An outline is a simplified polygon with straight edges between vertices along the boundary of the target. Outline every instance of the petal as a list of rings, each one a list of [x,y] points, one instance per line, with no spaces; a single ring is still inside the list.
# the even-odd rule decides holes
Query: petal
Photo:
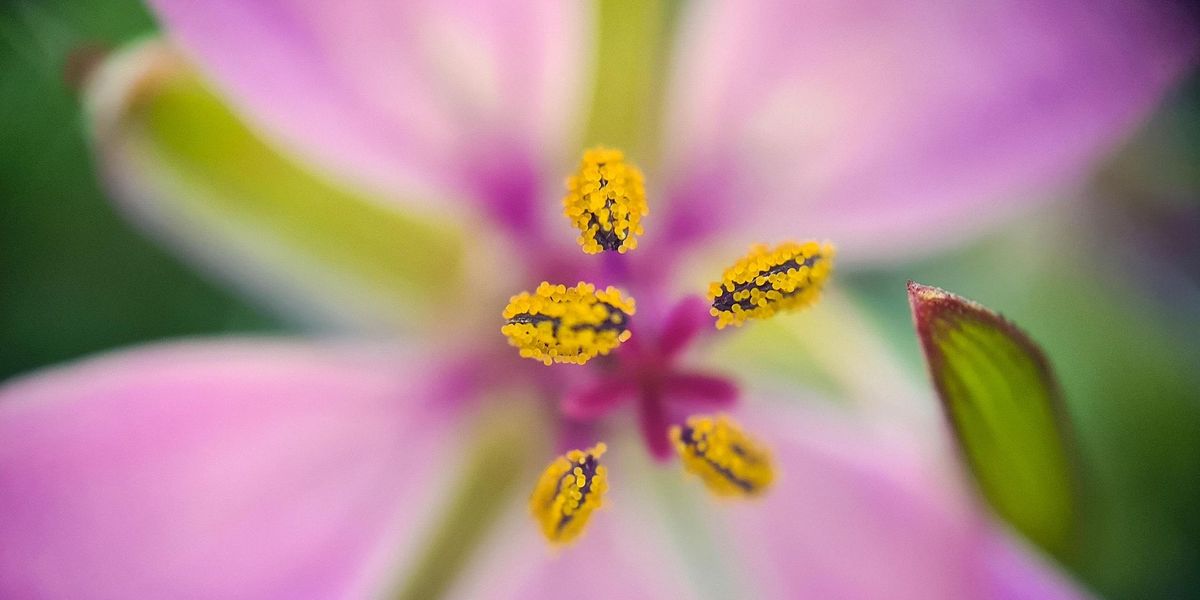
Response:
[[[473,170],[497,157],[519,161],[521,156],[561,156],[566,129],[574,124],[586,68],[581,67],[590,39],[587,7],[582,3],[542,0],[470,1],[466,2],[355,0],[332,2],[296,0],[222,0],[201,5],[187,0],[156,0],[151,2],[166,28],[249,119],[308,158],[341,173],[392,189],[430,189],[469,192]]]
[[[1055,590],[1053,597],[1081,597],[1055,570],[1020,552],[982,515],[961,491],[958,481],[941,477],[914,453],[911,445],[885,438],[839,417],[773,406],[743,420],[745,425],[773,446],[779,472],[778,483],[759,501],[717,508],[727,510],[734,537],[730,551],[750,573],[750,577],[764,597],[1010,598],[1031,596],[1034,590]]]
[[[1032,549],[999,535],[994,535],[984,539],[981,553],[982,567],[981,588],[988,591],[992,598],[999,600],[1055,600],[1081,597],[1087,595],[1074,587],[1066,578],[1054,573],[1053,567],[1038,557]]]
[[[390,567],[403,562],[437,491],[444,444],[454,437],[449,416],[419,408],[418,361],[394,350],[247,340],[179,343],[120,352],[16,380],[0,388],[0,592],[0,597],[344,597],[378,591]]]
[[[738,242],[814,235],[836,240],[847,260],[894,258],[921,248],[942,245],[1023,204],[1047,198],[1054,187],[1073,183],[1152,109],[1165,89],[1195,56],[1194,22],[1165,3],[1144,4],[1118,0],[963,4],[946,0],[911,3],[765,0],[735,3],[700,3],[686,16],[670,100],[672,118],[668,128],[675,235],[695,234],[735,223],[751,228]],[[934,233],[916,241],[908,236],[919,232]]]
[[[952,483],[932,474],[908,443],[881,436],[844,416],[775,405],[748,410],[743,423],[772,443],[782,475],[764,499],[742,502],[714,502],[697,481],[686,480],[676,466],[650,466],[630,431],[609,440],[610,507],[594,514],[590,529],[578,544],[555,552],[545,547],[526,515],[514,515],[483,562],[455,589],[455,598],[542,598],[570,596],[587,598],[724,597],[769,598],[915,598],[932,600],[966,598],[1078,598],[1086,596],[1035,555],[991,527]]]
[[[371,197],[335,185],[307,171],[258,139],[220,103],[171,48],[152,40],[116,54],[88,79],[87,105],[93,143],[111,191],[131,217],[206,269],[215,270],[242,288],[293,315],[326,323],[356,326],[373,331],[409,327],[432,320],[433,313],[452,299],[463,263],[460,237],[448,225],[415,215],[401,214]]]

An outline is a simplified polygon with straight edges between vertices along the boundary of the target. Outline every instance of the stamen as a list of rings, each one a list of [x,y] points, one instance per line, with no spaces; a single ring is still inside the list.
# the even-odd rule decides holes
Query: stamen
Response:
[[[501,330],[509,339],[509,344],[518,348],[522,357],[537,359],[550,366],[553,362],[583,364],[598,355],[605,355],[630,338],[629,317],[635,313],[634,299],[625,298],[613,287],[597,291],[594,285],[581,282],[573,288],[542,282],[533,294],[525,292],[512,297],[502,315],[507,321]]]
[[[593,511],[602,506],[602,498],[608,489],[606,468],[598,463],[598,459],[606,450],[606,445],[602,442],[587,451],[573,450],[559,457],[545,469],[530,498],[530,508],[548,541],[554,544],[568,544],[581,535]]]
[[[770,486],[774,478],[774,471],[769,451],[747,435],[730,419],[723,415],[716,418],[701,416],[690,417],[685,426],[673,426],[669,434],[686,470],[699,476],[712,492],[721,496],[741,496],[746,497],[758,495]]]
[[[716,327],[722,329],[729,325],[739,326],[752,318],[763,319],[771,317],[780,311],[804,308],[817,300],[823,285],[830,273],[835,252],[833,244],[810,241],[802,244],[789,242],[772,249],[762,244],[753,246],[749,254],[724,271],[723,281],[710,284],[708,296],[712,303],[710,314],[717,318]]]
[[[581,234],[577,241],[588,255],[610,250],[624,253],[637,247],[637,235],[644,234],[640,219],[648,213],[642,173],[634,166],[625,162],[623,153],[619,150],[597,147],[585,151],[577,173],[567,179],[568,192],[563,201],[565,214]]]

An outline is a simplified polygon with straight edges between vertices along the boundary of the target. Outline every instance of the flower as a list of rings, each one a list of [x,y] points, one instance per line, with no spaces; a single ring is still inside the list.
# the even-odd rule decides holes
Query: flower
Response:
[[[688,294],[689,265],[730,244],[811,234],[835,239],[851,263],[919,250],[910,234],[1003,211],[996,200],[1071,179],[1141,115],[1187,56],[1162,14],[1117,3],[963,9],[928,14],[879,5],[705,4],[686,8],[663,101],[662,160],[652,161],[653,137],[622,139],[643,171],[627,171],[617,207],[591,204],[589,155],[565,200],[568,221],[547,200],[580,144],[570,141],[590,59],[596,68],[598,104],[615,114],[653,104],[654,89],[610,75],[644,67],[611,58],[606,35],[594,56],[587,51],[594,15],[581,3],[218,2],[205,5],[163,0],[155,5],[173,36],[235,110],[222,107],[172,49],[151,42],[115,56],[88,84],[95,142],[107,176],[131,213],[194,258],[292,310],[375,331],[404,332],[385,344],[248,341],[191,342],[124,352],[9,383],[0,392],[0,510],[0,589],[7,595],[343,596],[398,590],[401,595],[524,596],[557,593],[602,597],[735,596],[1043,597],[1078,593],[997,529],[928,456],[853,419],[784,401],[762,381],[733,421],[697,416],[729,409],[740,392],[726,375],[701,369],[697,354],[717,328],[775,312],[786,284],[805,305],[829,254],[820,244],[757,248],[723,275],[705,303]],[[761,499],[712,506],[698,489],[650,462],[619,419],[625,403],[636,405],[642,439],[656,457],[678,451],[702,480],[731,482],[712,465],[731,468]],[[536,526],[508,510],[552,460],[533,504],[551,538],[570,515],[589,516],[607,487],[614,508],[594,514],[575,545],[550,558]],[[587,365],[546,365],[519,357],[496,330],[503,297],[517,292],[503,325],[530,359],[567,355]],[[570,317],[595,337],[565,341],[547,320]],[[614,116],[598,110],[591,135],[623,136]],[[599,27],[646,7],[601,6]],[[752,462],[730,466],[731,440],[754,449]],[[637,313],[606,288],[611,282],[637,298]],[[561,492],[568,473],[580,495]]]

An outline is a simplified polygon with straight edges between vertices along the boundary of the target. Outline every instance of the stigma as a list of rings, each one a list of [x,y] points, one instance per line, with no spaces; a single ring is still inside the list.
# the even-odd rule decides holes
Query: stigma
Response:
[[[740,326],[750,319],[766,319],[781,311],[800,309],[812,304],[819,298],[821,290],[831,271],[835,250],[831,244],[809,241],[804,243],[787,242],[774,248],[761,244],[753,246],[750,253],[724,271],[721,282],[711,282],[708,292],[711,307],[710,314],[715,317],[717,330],[729,325]]]
[[[698,476],[715,495],[749,497],[759,495],[774,481],[774,470],[769,451],[747,435],[729,418],[723,415],[718,417],[697,416],[690,417],[684,426],[673,426],[669,434],[684,467],[688,471]]]
[[[551,544],[559,545],[569,543],[576,539],[584,532],[591,514],[602,505],[602,498],[608,489],[606,468],[599,464],[599,458],[606,450],[606,445],[602,442],[585,451],[573,450],[557,458],[547,467],[536,485],[530,500],[530,508],[544,535]]]
[[[613,286],[600,291],[593,285],[582,282],[571,288],[542,282],[533,294],[524,292],[511,298],[503,313],[506,322],[501,329],[511,345],[518,348],[522,357],[540,360],[545,364],[560,363],[582,364],[599,355],[605,355],[630,338],[629,318],[636,311],[633,298],[626,298]]]
[[[637,236],[643,233],[641,218],[648,213],[643,176],[639,169],[625,161],[622,151],[601,147],[597,147],[585,151],[577,173],[567,179],[568,194],[563,199],[564,213],[580,233],[578,241],[585,253],[596,254],[606,250],[624,253],[637,247]]]

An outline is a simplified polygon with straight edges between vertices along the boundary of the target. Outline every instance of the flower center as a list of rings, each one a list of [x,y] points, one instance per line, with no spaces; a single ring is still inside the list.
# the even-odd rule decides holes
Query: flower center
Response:
[[[595,372],[586,386],[563,385],[564,379],[554,379],[563,396],[559,407],[565,417],[584,424],[631,398],[638,398],[639,422],[649,450],[656,458],[668,458],[674,449],[686,470],[697,475],[715,495],[749,497],[763,493],[776,477],[769,452],[726,417],[697,415],[691,411],[700,406],[705,412],[730,406],[737,399],[737,388],[724,377],[678,368],[675,363],[689,344],[712,323],[718,330],[814,303],[831,271],[834,249],[829,243],[808,242],[757,246],[723,273],[722,280],[709,285],[708,302],[689,295],[662,316],[662,322],[644,326],[633,340],[634,301],[611,286],[603,290],[583,281],[573,287],[542,282],[534,293],[524,292],[512,297],[503,312],[502,331],[522,357],[538,360],[549,366],[555,363],[583,364],[627,344]],[[580,233],[579,243],[586,254],[615,251],[620,255],[636,248],[647,206],[642,175],[617,149],[594,148],[584,153],[578,172],[568,179],[563,211]],[[577,539],[607,489],[606,471],[597,460],[607,447],[600,443],[588,451],[573,450],[555,459],[541,476],[530,500],[531,510],[547,540],[556,545]],[[624,257],[609,254],[606,259],[623,266]],[[615,279],[629,277],[626,270],[612,269]]]
[[[616,251],[623,254],[637,247],[637,236],[643,233],[641,218],[648,213],[643,177],[639,169],[625,162],[623,153],[618,150],[598,147],[586,151],[577,172],[567,180],[568,194],[563,198],[564,212],[580,233],[578,241],[585,253],[594,254],[604,251]]]

